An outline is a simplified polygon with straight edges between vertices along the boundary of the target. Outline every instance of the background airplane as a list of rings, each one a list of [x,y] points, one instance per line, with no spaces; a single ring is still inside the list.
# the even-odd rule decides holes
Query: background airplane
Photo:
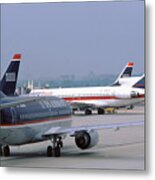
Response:
[[[127,106],[131,106],[140,102],[144,101],[144,93],[145,95],[144,86],[144,75],[136,78],[131,77],[132,70],[133,66],[133,63],[129,62],[125,67],[112,86],[91,87],[67,88],[63,88],[41,89],[35,89],[30,92],[30,97],[31,95],[40,96],[48,96],[53,95],[62,98],[70,103],[72,107],[73,111],[80,110],[84,110],[86,115],[91,114],[93,109],[97,109],[99,115],[100,114],[104,114],[105,112],[105,108],[111,107],[118,108]],[[125,84],[126,85],[119,83],[123,80],[122,79],[126,78],[127,76],[128,78]],[[140,82],[138,81],[142,81],[141,84],[141,89],[140,87],[136,85]]]

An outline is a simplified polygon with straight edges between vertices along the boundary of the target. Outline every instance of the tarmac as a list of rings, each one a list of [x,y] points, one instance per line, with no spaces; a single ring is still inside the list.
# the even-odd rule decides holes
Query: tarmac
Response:
[[[112,169],[121,170],[145,170],[145,142],[144,144],[145,136],[145,129],[144,125],[139,127],[134,127],[122,128],[118,131],[114,131],[113,129],[101,130],[98,131],[99,135],[99,140],[98,144],[94,147],[90,149],[86,150],[81,150],[76,147],[73,137],[68,136],[63,140],[64,146],[62,152],[61,157],[58,158],[54,157],[46,157],[46,149],[49,144],[50,146],[50,141],[15,147],[11,147],[11,157],[1,157],[1,166],[8,167],[36,167],[70,169],[103,169],[108,170]],[[132,110],[120,109],[114,114],[97,115],[95,110],[92,115],[88,115],[86,116],[81,112],[73,116],[73,126],[100,124],[136,121],[143,120],[145,119],[144,106],[137,106]]]

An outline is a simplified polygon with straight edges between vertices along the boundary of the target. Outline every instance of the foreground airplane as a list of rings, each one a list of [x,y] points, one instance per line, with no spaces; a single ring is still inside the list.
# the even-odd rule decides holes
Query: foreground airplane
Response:
[[[12,59],[11,62],[3,76],[1,81],[0,82],[0,90],[4,93],[9,96],[14,96],[15,92],[16,86],[18,75],[19,67],[21,58],[21,54],[15,54]]]
[[[71,117],[72,111],[68,103],[62,99],[54,96],[38,96],[40,97],[32,96],[26,96],[28,95],[10,97],[5,95],[4,93],[0,91],[0,150],[0,154],[6,156],[10,156],[10,150],[9,146],[15,146],[38,142],[47,140],[51,140],[52,146],[47,146],[47,156],[52,156],[59,157],[61,154],[61,149],[63,146],[63,140],[67,134],[75,138],[75,143],[77,147],[83,150],[94,147],[98,142],[98,135],[97,130],[102,129],[112,129],[117,130],[122,127],[139,126],[144,126],[144,121],[130,122],[120,123],[102,124],[89,126],[85,126],[71,127],[72,119]]]
[[[93,109],[97,109],[99,115],[100,114],[104,114],[105,112],[105,108],[111,107],[118,108],[122,107],[131,106],[140,102],[144,101],[144,96],[145,92],[144,89],[145,84],[144,80],[145,76],[144,75],[140,77],[134,78],[130,77],[132,72],[133,64],[134,63],[128,63],[115,82],[112,86],[97,87],[93,87],[65,88],[42,89],[35,89],[30,92],[30,97],[31,95],[40,96],[49,96],[51,95],[59,97],[69,102],[72,107],[73,111],[80,110],[84,110],[86,115],[91,114]],[[132,79],[127,82],[126,81],[126,85],[122,85],[119,83],[123,80],[121,79],[128,78],[127,77]],[[141,85],[141,87],[138,86],[139,82]]]

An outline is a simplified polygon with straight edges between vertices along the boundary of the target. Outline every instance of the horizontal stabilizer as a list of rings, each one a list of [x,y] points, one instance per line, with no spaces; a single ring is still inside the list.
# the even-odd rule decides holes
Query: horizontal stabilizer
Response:
[[[133,85],[134,88],[140,88],[144,89],[145,87],[145,75],[143,75],[140,80]]]

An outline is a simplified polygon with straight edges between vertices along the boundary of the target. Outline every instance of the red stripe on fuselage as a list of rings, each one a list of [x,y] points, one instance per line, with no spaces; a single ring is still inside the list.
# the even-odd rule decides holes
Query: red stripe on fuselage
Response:
[[[131,99],[129,98],[121,98],[114,96],[87,96],[85,97],[68,97],[64,98],[64,100],[69,101],[73,101],[78,100],[76,101],[85,100],[109,100],[114,99],[112,100],[117,99]],[[140,95],[136,97],[133,98],[144,98],[144,95]]]
[[[17,124],[1,124],[0,126],[17,126],[24,125],[33,124],[45,122],[54,121],[64,120],[64,121],[72,116],[70,115],[66,116],[58,117],[51,117],[48,119],[44,119],[36,120],[32,119],[34,120],[23,120],[25,122],[21,122],[22,120],[20,120],[19,124],[17,121]]]
[[[117,97],[113,96],[86,96],[82,97],[68,97],[63,99],[67,101],[76,100],[97,100],[110,99],[117,99]]]

